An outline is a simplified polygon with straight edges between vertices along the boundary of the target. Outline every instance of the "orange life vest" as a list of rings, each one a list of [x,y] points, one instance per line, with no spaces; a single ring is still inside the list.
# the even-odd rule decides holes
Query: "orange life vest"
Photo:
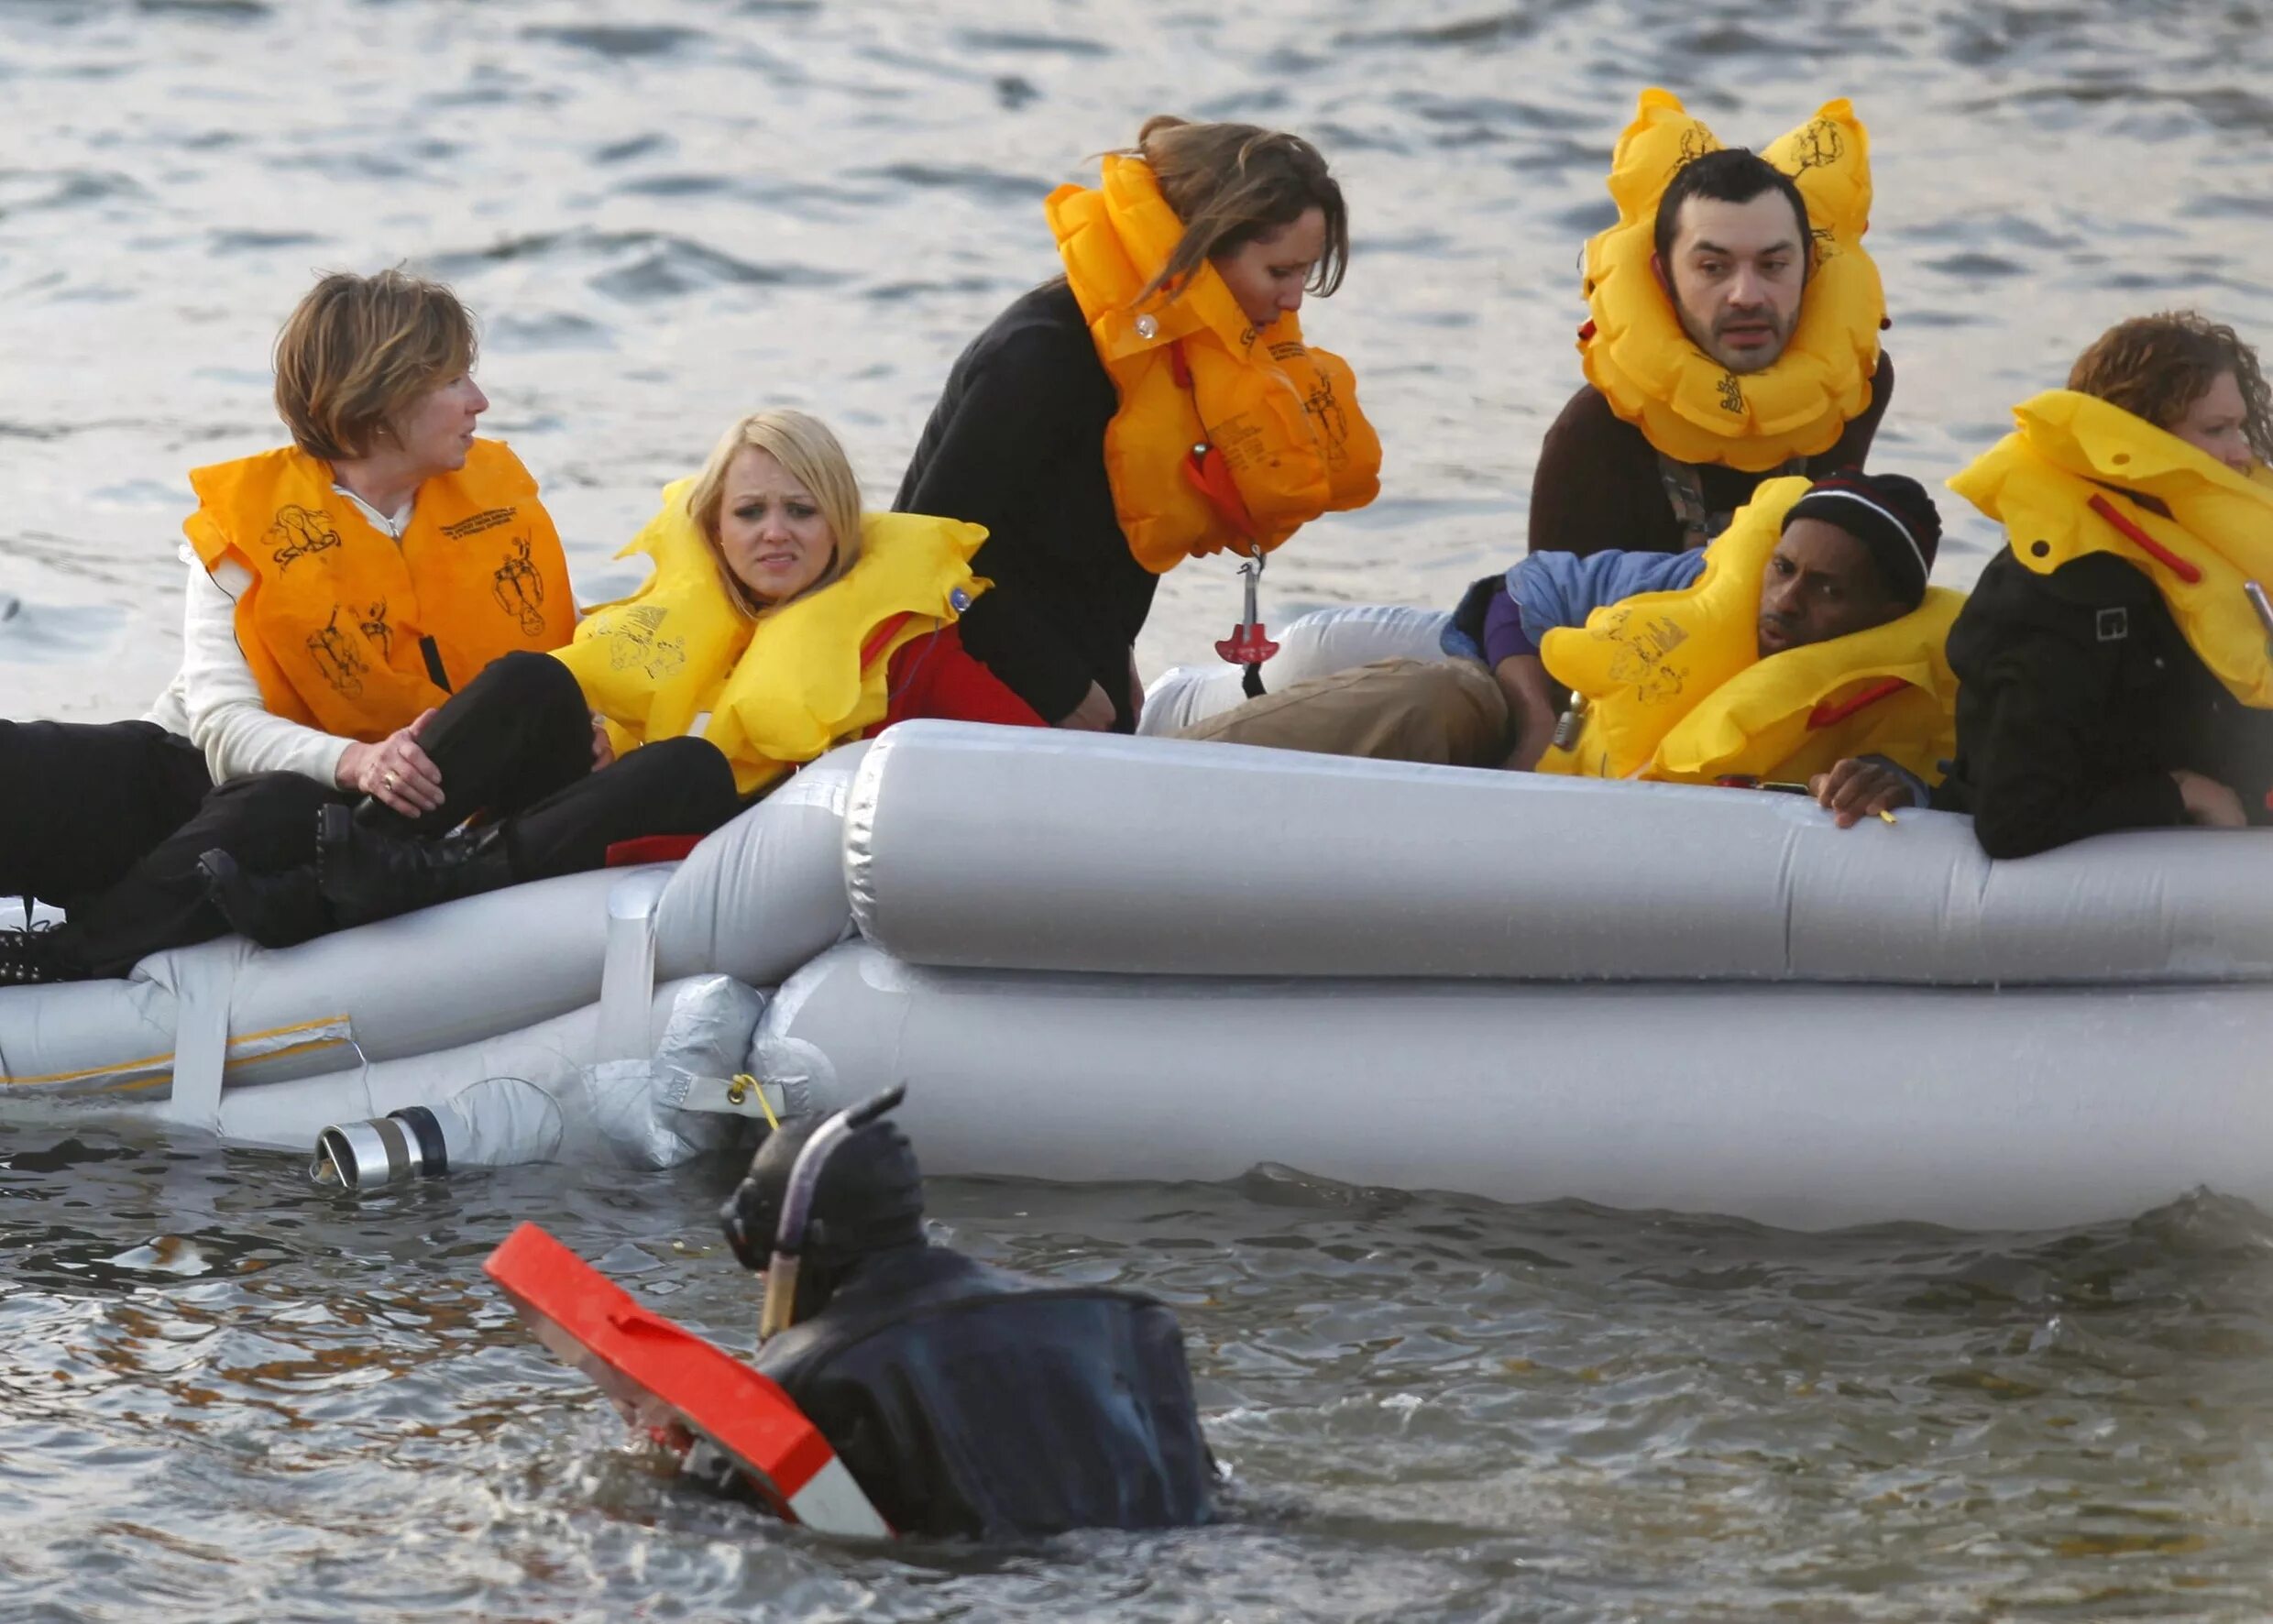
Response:
[[[502,443],[476,440],[462,470],[428,478],[416,492],[412,520],[399,543],[375,529],[353,501],[337,493],[326,464],[291,446],[192,471],[191,483],[202,504],[183,529],[208,570],[233,557],[255,576],[236,605],[236,636],[271,713],[340,736],[373,742],[407,724],[502,654],[514,650],[549,651],[568,642],[576,618],[561,543],[531,475]]]
[[[1135,557],[1155,574],[1228,546],[1246,552],[1272,550],[1321,512],[1362,508],[1378,495],[1380,444],[1357,406],[1353,371],[1338,356],[1304,346],[1296,316],[1290,313],[1257,331],[1213,265],[1205,263],[1180,287],[1137,297],[1165,266],[1184,229],[1142,159],[1109,154],[1099,189],[1060,186],[1046,206],[1071,285],[1121,403],[1105,434],[1104,455],[1118,519]]]

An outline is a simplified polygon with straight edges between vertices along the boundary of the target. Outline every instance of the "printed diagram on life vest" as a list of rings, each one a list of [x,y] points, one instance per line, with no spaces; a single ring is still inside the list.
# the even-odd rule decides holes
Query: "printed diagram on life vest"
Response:
[[[546,588],[541,573],[532,562],[532,543],[525,535],[513,538],[510,551],[493,576],[493,597],[503,612],[516,618],[523,634],[533,639],[543,637],[546,628],[542,608]]]
[[[1720,142],[1702,122],[1696,122],[1682,133],[1676,168],[1684,167],[1708,153],[1720,149]]]
[[[1334,390],[1332,378],[1323,368],[1315,373],[1315,383],[1304,400],[1304,411],[1321,440],[1330,471],[1339,471],[1347,462],[1346,442],[1348,433],[1347,420]]]
[[[1644,618],[1637,624],[1631,609],[1616,611],[1600,630],[1588,629],[1590,635],[1616,645],[1608,674],[1615,685],[1631,686],[1636,700],[1651,703],[1673,697],[1683,692],[1684,674],[1680,668],[1667,664],[1667,657],[1689,639],[1689,632],[1669,617]]]
[[[295,504],[280,508],[265,540],[280,575],[300,558],[339,547],[342,541],[326,510],[310,510]]]
[[[391,664],[393,630],[387,620],[387,604],[383,599],[369,606],[368,616],[358,620],[358,628],[367,641],[377,647],[382,664]]]
[[[1745,414],[1746,405],[1741,381],[1733,372],[1725,372],[1718,385],[1718,403],[1724,411],[1740,417]]]
[[[607,640],[611,670],[621,672],[637,668],[653,681],[663,681],[677,674],[687,662],[684,637],[661,638],[657,634],[669,611],[653,606],[634,606],[610,614]]]
[[[1828,119],[1817,118],[1793,138],[1789,151],[1800,173],[1814,168],[1827,168],[1836,164],[1844,157],[1844,139],[1837,125]]]
[[[359,698],[363,692],[362,675],[370,668],[356,647],[353,636],[337,626],[344,607],[335,604],[324,626],[305,639],[319,673],[335,690],[346,698]]]

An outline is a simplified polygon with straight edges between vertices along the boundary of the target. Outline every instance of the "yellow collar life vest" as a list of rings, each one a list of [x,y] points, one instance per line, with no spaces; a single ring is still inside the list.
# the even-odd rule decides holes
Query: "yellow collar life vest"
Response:
[[[2113,553],[2152,580],[2191,649],[2238,700],[2250,707],[2273,709],[2273,669],[2266,632],[2242,587],[2253,580],[2273,592],[2273,475],[2261,466],[2245,477],[2172,434],[2105,401],[2064,389],[2041,393],[2015,410],[2019,427],[1948,484],[2006,529],[2011,554],[2031,570],[2047,575],[2087,553]],[[2168,518],[2131,499],[2135,491],[2166,509]]]
[[[1104,458],[1120,525],[1136,559],[1154,574],[1224,548],[1269,551],[1321,512],[1362,508],[1378,494],[1380,447],[1357,403],[1353,372],[1338,356],[1304,346],[1296,316],[1286,313],[1258,334],[1213,266],[1205,262],[1176,295],[1157,291],[1139,305],[1138,295],[1167,263],[1184,229],[1143,160],[1115,154],[1104,158],[1100,189],[1060,186],[1046,204],[1073,293],[1121,403],[1105,433]]]
[[[1867,133],[1845,98],[1824,104],[1811,120],[1769,146],[1762,157],[1794,178],[1808,207],[1815,259],[1795,329],[1780,358],[1762,371],[1739,376],[1719,366],[1690,339],[1652,265],[1658,201],[1681,166],[1722,144],[1667,91],[1644,90],[1636,115],[1617,144],[1609,186],[1620,217],[1586,247],[1585,291],[1592,313],[1578,343],[1586,376],[1620,418],[1640,427],[1654,449],[1680,463],[1722,463],[1745,472],[1761,472],[1829,450],[1849,422],[1868,409],[1885,306],[1878,271],[1861,245],[1872,199]]]
[[[1687,588],[1639,595],[1595,609],[1584,627],[1550,630],[1540,644],[1546,669],[1587,704],[1582,731],[1571,749],[1550,749],[1538,770],[1576,775],[1698,783],[1735,775],[1802,780],[1848,756],[1883,754],[1929,783],[1939,779],[1939,763],[1953,754],[1956,681],[1943,653],[1948,631],[1963,601],[1961,594],[1930,587],[1919,608],[1886,625],[1759,658],[1757,639],[1762,584],[1786,512],[1810,488],[1808,480],[1795,477],[1766,481],[1707,552],[1704,572]]]
[[[576,675],[589,704],[616,725],[624,745],[686,735],[708,714],[701,734],[726,753],[744,795],[884,719],[889,704],[888,665],[901,645],[953,620],[985,587],[970,571],[970,559],[988,532],[981,526],[919,514],[863,514],[861,556],[842,579],[752,620],[728,595],[711,551],[685,502],[695,482],[687,478],[664,488],[662,509],[617,556],[645,553],[654,561],[653,575],[632,597],[593,609],[559,656]]]
[[[399,543],[375,529],[354,502],[337,493],[324,462],[292,446],[192,471],[191,481],[201,505],[183,529],[208,571],[234,557],[255,576],[235,607],[236,631],[269,711],[341,737],[374,741],[404,726],[507,652],[551,650],[568,641],[576,609],[559,539],[530,474],[503,443],[476,440],[461,470],[430,477],[418,488],[410,522]]]

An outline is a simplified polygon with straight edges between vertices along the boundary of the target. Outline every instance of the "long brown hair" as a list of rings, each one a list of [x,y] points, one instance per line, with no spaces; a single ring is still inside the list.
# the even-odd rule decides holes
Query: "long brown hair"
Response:
[[[1208,259],[1235,251],[1246,243],[1293,223],[1313,206],[1324,215],[1325,247],[1306,290],[1321,297],[1332,294],[1342,282],[1349,255],[1348,221],[1342,192],[1317,149],[1298,136],[1239,123],[1194,123],[1164,114],[1147,119],[1129,155],[1142,159],[1152,170],[1165,199],[1185,229],[1161,272],[1139,295],[1140,302],[1163,287],[1179,287]]]
[[[2100,335],[2074,364],[2067,387],[2106,401],[2158,427],[2168,429],[2178,423],[2222,374],[2232,373],[2240,388],[2246,409],[2244,434],[2260,462],[2273,463],[2273,398],[2255,353],[2230,326],[2212,322],[2196,312],[2180,310],[2126,320]]]

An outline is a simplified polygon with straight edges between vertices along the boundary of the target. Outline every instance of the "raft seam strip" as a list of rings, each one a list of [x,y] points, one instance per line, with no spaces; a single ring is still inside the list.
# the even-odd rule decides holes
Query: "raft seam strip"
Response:
[[[234,1055],[225,1062],[225,1069],[295,1052],[352,1042],[350,1016],[344,1014],[250,1034],[230,1039],[231,1051],[269,1039],[335,1026],[348,1026],[351,1033],[335,1037],[322,1038],[255,1055]],[[27,1087],[62,1083],[163,1066],[170,1070],[176,1052],[168,1050],[160,1054],[71,1071],[21,1077],[0,1077],[0,1087]]]

